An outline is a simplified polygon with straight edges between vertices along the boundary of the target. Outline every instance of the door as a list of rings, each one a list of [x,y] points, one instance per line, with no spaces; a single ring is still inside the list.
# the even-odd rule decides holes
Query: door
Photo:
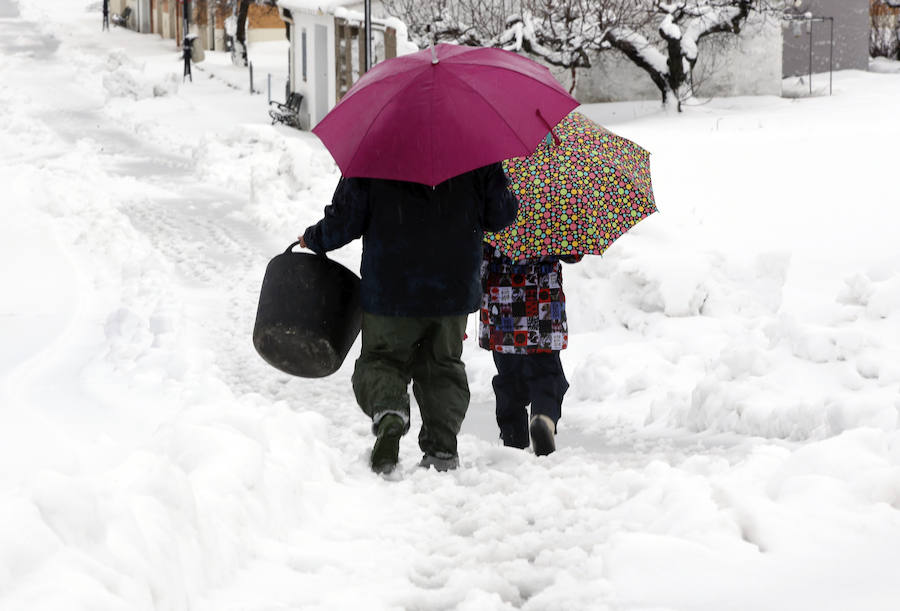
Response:
[[[328,110],[329,75],[328,66],[327,37],[328,31],[325,25],[316,24],[314,30],[314,67],[315,115],[312,123],[317,124],[324,117]]]
[[[138,5],[138,31],[142,33],[147,33],[151,32],[151,13],[150,0],[139,0]]]

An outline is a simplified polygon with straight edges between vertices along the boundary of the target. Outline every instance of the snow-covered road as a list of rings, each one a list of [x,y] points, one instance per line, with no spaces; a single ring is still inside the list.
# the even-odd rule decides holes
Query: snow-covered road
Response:
[[[562,357],[571,383],[555,455],[543,458],[499,447],[492,419],[491,356],[476,347],[473,316],[465,352],[473,400],[460,442],[462,469],[445,475],[418,469],[414,434],[403,440],[400,477],[387,481],[368,471],[369,426],[353,401],[349,380],[357,345],[338,374],[322,380],[291,379],[267,367],[249,342],[265,262],[319,216],[339,174],[315,136],[267,125],[265,95],[250,96],[221,62],[182,85],[177,51],[171,42],[118,29],[101,34],[98,4],[72,0],[0,0],[0,337],[0,611],[392,609],[537,610],[895,610],[900,594],[900,262],[894,236],[899,215],[888,153],[900,139],[900,74],[839,73],[833,99],[718,99],[676,117],[654,112],[618,123],[609,104],[581,108],[652,151],[660,213],[621,239],[605,257],[566,268],[572,344]],[[334,256],[356,270],[361,246],[353,243]]]

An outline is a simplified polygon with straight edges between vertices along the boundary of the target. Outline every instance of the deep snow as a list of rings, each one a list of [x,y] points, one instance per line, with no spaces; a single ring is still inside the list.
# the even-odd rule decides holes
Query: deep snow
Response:
[[[879,73],[837,72],[833,97],[716,99],[673,117],[646,103],[589,105],[579,110],[650,150],[659,212],[623,237],[605,255],[565,269],[572,338],[563,359],[571,383],[555,455],[543,458],[499,447],[492,418],[491,356],[477,348],[472,316],[465,354],[473,400],[460,442],[462,469],[448,475],[418,470],[414,434],[403,440],[401,477],[387,481],[368,472],[369,425],[354,403],[348,380],[358,345],[337,375],[321,380],[292,379],[264,365],[249,340],[264,265],[322,213],[339,173],[315,136],[268,125],[265,95],[249,96],[241,73],[211,52],[185,85],[173,42],[117,29],[101,34],[99,14],[71,0],[0,0],[0,211],[0,334],[0,610],[11,611],[379,609],[674,610],[895,610],[900,596],[900,255],[896,246],[900,73],[879,61]],[[333,257],[357,270],[361,246],[355,242]]]

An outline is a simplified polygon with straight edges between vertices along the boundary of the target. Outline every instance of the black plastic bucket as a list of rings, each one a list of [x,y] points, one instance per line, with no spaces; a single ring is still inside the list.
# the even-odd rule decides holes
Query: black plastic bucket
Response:
[[[268,264],[262,285],[253,335],[253,344],[260,356],[269,364],[284,372],[301,377],[316,378],[330,375],[339,369],[360,330],[362,313],[360,305],[360,278],[344,266],[321,255],[292,252],[292,248],[300,242],[293,242],[285,252],[273,258]]]

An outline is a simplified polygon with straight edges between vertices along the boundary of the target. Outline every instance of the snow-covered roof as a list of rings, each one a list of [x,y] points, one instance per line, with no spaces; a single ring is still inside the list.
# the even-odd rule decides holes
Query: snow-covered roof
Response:
[[[333,13],[335,9],[361,3],[360,0],[279,0],[279,6],[289,10],[317,14],[328,14]]]

